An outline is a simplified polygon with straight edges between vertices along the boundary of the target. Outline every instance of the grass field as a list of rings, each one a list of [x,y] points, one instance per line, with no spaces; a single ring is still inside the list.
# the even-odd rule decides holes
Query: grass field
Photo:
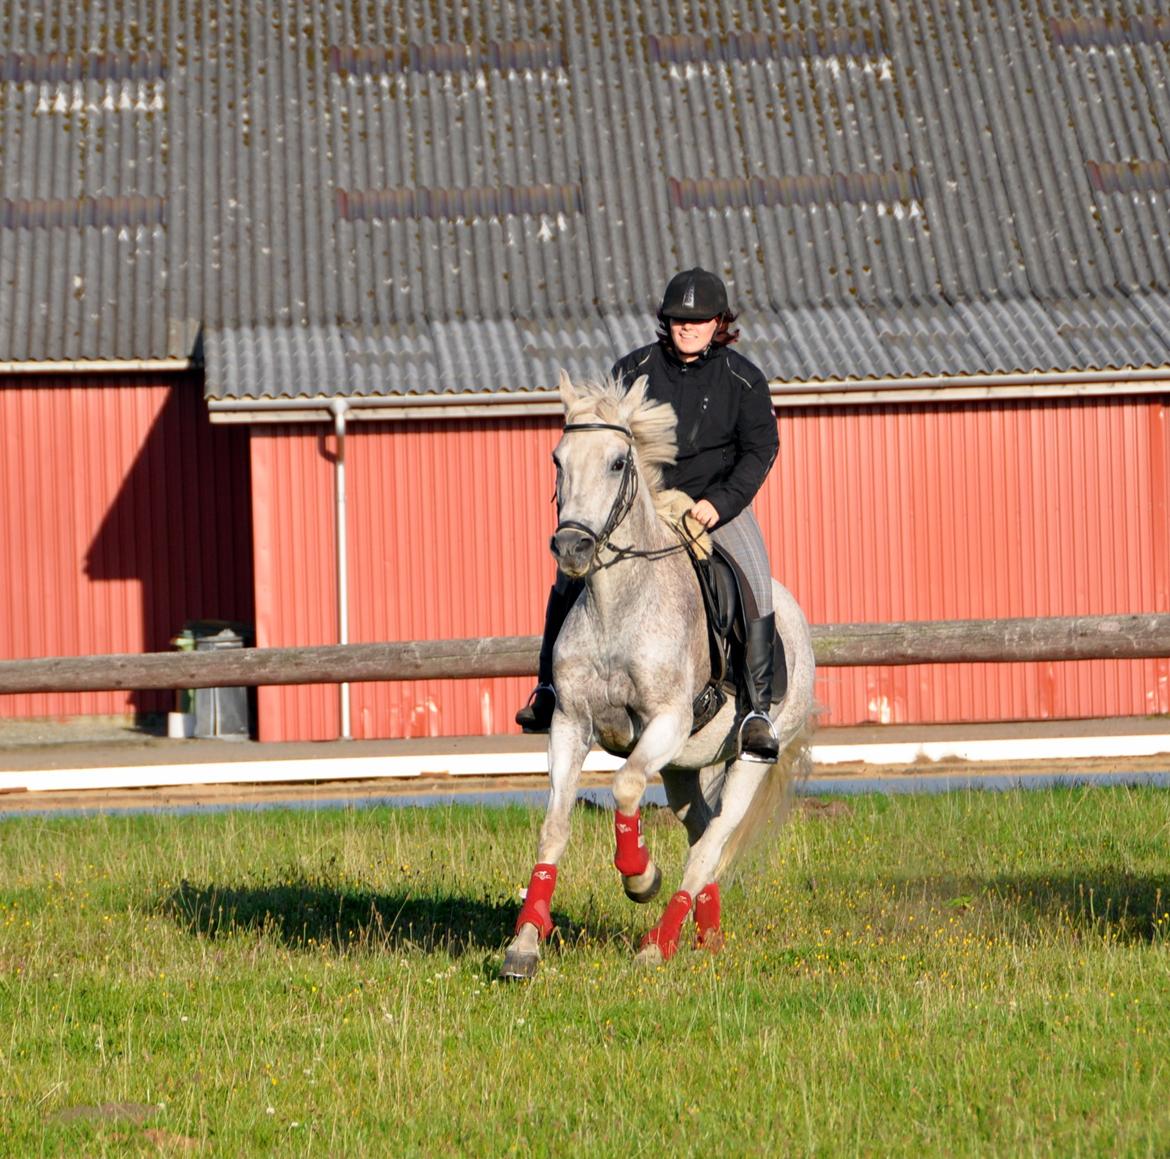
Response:
[[[1140,1155],[1170,1154],[1170,837],[1167,795],[1156,790],[1092,789],[807,801],[723,894],[729,946],[717,959],[686,947],[662,970],[637,971],[630,956],[659,909],[627,903],[612,867],[612,816],[580,808],[553,907],[561,929],[534,984],[504,986],[494,979],[534,854],[538,812],[477,807],[7,820],[0,823],[0,1154],[616,1155]],[[664,816],[647,833],[672,890],[683,858],[683,832]]]

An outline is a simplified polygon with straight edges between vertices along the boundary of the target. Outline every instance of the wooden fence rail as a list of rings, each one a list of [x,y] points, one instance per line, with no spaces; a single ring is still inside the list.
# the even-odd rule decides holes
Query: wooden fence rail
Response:
[[[524,676],[535,674],[540,638],[527,636],[370,644],[109,655],[0,661],[0,693],[105,691]],[[1129,615],[821,625],[812,628],[817,664],[823,666],[902,665],[925,663],[1056,661],[1099,659],[1142,659],[1170,657],[1170,614]]]

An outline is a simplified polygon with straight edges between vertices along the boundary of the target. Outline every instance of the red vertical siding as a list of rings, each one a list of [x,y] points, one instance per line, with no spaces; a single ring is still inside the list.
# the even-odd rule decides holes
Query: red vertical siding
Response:
[[[814,623],[1170,611],[1170,444],[1164,396],[1078,400],[782,410],[781,456],[757,504],[778,574],[793,588]],[[262,646],[335,641],[332,439],[323,426],[259,428],[253,436],[249,481],[248,436],[241,428],[210,426],[197,381],[134,378],[13,380],[0,388],[4,454],[0,460],[0,656],[13,657],[164,650],[184,622],[195,617],[253,620],[248,495],[253,498],[257,640]],[[550,420],[353,424],[348,442],[353,641],[537,633],[552,569],[546,544],[553,525],[551,451],[560,424]],[[822,669],[819,691],[831,722],[1013,719],[1170,712],[1170,665],[1152,662]],[[351,703],[356,737],[507,732],[529,680],[354,684]],[[263,689],[260,721],[264,739],[336,736],[339,718],[335,687]],[[0,696],[0,716],[63,716],[164,710],[170,693]]]
[[[757,506],[773,549],[776,570],[798,594],[813,622],[889,621],[1169,611],[1165,400],[1149,397],[935,406],[825,409],[780,412],[782,456]],[[1170,712],[1167,662],[1099,662],[1054,664],[954,665],[821,670],[821,693],[832,723],[1060,718]]]
[[[554,526],[550,456],[560,428],[554,420],[352,425],[346,440],[350,555],[350,639],[355,642],[527,634],[538,633],[553,566],[546,546]],[[253,437],[259,642],[272,646],[336,642],[332,437],[316,431],[261,428]],[[513,729],[512,716],[529,689],[528,679],[354,684],[351,689],[351,726],[354,737],[491,734]],[[261,739],[325,739],[338,735],[339,713],[336,689],[262,689],[259,698]]]
[[[780,413],[781,455],[756,505],[772,554],[774,571],[795,591],[813,623],[1170,611],[1167,464],[1170,454],[1163,398],[1106,399],[784,410]],[[360,641],[537,633],[553,568],[546,545],[553,526],[551,452],[560,425],[553,420],[352,425],[348,436],[351,639]],[[1166,661],[822,669],[818,687],[830,723],[1014,719],[1170,712],[1170,674]],[[336,641],[331,443],[321,427],[265,430],[253,436],[259,643],[283,646]],[[355,737],[474,734],[513,731],[512,714],[530,687],[527,679],[353,685],[352,726]],[[270,689],[261,692],[262,739],[329,738],[339,732],[336,689]]]
[[[211,428],[198,377],[29,378],[0,384],[0,584],[5,595],[0,610],[0,657],[13,658],[167,650],[171,638],[192,618],[252,619],[247,431]],[[173,693],[91,693],[0,696],[0,718],[102,715],[162,711],[174,705]]]

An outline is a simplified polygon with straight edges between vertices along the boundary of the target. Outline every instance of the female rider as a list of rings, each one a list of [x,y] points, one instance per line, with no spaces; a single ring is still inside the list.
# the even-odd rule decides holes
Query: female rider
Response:
[[[696,268],[677,273],[668,283],[658,313],[659,327],[655,342],[629,353],[614,365],[611,375],[628,387],[642,374],[648,375],[648,397],[672,404],[678,417],[676,463],[664,469],[664,484],[694,498],[691,515],[708,529],[713,540],[735,561],[748,584],[754,608],[748,613],[743,672],[738,673],[741,757],[771,762],[778,757],[778,741],[768,713],[772,696],[774,619],[769,561],[761,532],[750,506],[774,462],[779,447],[776,422],[765,376],[753,363],[729,348],[738,338],[723,281],[710,271]],[[536,689],[515,720],[527,732],[545,732],[549,728],[557,699],[552,686],[552,655],[556,637],[581,588],[558,572],[547,606]]]

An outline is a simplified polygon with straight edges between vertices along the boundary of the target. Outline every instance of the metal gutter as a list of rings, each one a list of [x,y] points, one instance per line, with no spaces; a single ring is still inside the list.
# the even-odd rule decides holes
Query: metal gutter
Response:
[[[495,417],[559,416],[564,410],[557,391],[526,391],[522,392],[468,393],[443,395],[371,396],[347,397],[349,420],[395,421],[434,418],[482,418],[489,412]],[[311,398],[247,399],[209,399],[209,409],[212,421],[219,423],[246,422],[311,422],[332,421],[331,396],[316,396]]]
[[[896,378],[823,382],[773,382],[770,386],[773,401],[780,406],[815,405],[855,405],[861,403],[923,402],[936,401],[949,402],[1003,399],[1049,398],[1111,395],[1121,388],[1126,394],[1137,394],[1170,392],[1170,366],[1112,370],[1044,372]]]
[[[0,375],[91,373],[184,372],[193,369],[195,364],[191,358],[161,358],[153,359],[26,361],[0,361]]]
[[[1170,366],[1110,371],[1046,372],[854,380],[798,381],[773,381],[770,385],[771,398],[777,407],[882,404],[901,402],[946,402],[1114,395],[1119,389],[1128,394],[1170,393]],[[438,395],[346,397],[349,420],[396,421],[442,418],[524,417],[557,416],[563,412],[558,392],[546,390]],[[333,421],[332,400],[336,395],[299,398],[209,399],[210,418],[217,423],[312,422]]]

